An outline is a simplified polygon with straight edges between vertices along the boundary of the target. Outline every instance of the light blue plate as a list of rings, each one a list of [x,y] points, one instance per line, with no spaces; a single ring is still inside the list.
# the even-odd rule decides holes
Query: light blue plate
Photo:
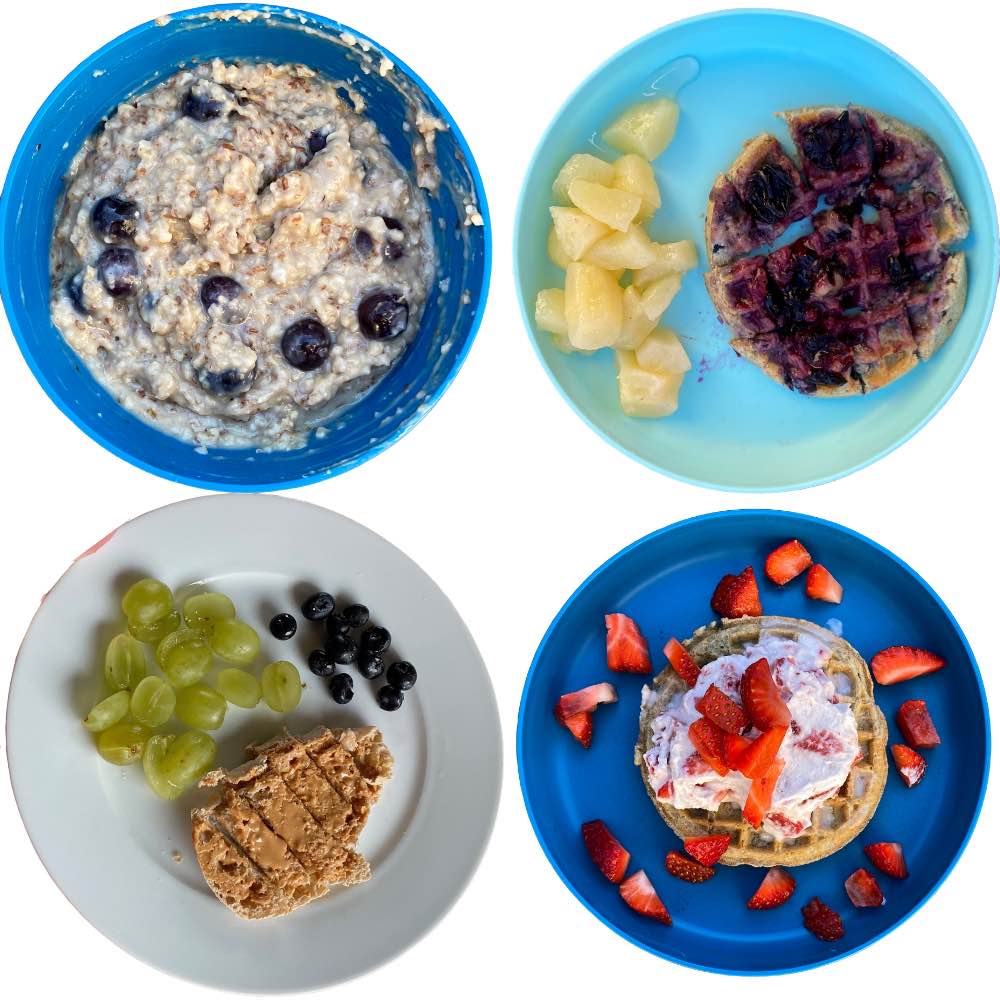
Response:
[[[523,312],[542,363],[571,406],[600,436],[649,467],[691,483],[739,491],[784,490],[818,484],[843,476],[886,455],[922,427],[955,390],[973,360],[988,324],[996,291],[998,252],[996,211],[986,172],[969,135],[941,94],[919,72],[877,42],[837,24],[800,14],[771,11],[735,11],[712,14],[667,26],[618,53],[579,87],[556,117],[537,150],[522,191],[515,238],[516,279]],[[680,333],[695,368],[684,381],[679,411],[670,418],[652,421],[626,417],[619,411],[612,353],[605,350],[591,357],[560,354],[546,334],[534,332],[534,299],[539,289],[560,284],[564,274],[547,259],[546,248],[552,180],[567,156],[588,148],[593,136],[626,105],[650,94],[657,80],[661,91],[677,96],[682,111],[676,138],[655,164],[664,204],[649,228],[657,240],[694,239],[705,262],[702,236],[707,195],[716,175],[731,163],[744,141],[765,130],[787,140],[787,131],[774,112],[810,104],[864,104],[894,115],[927,131],[943,149],[973,223],[966,245],[969,269],[968,303],[956,330],[938,355],[886,389],[864,398],[814,399],[795,395],[734,354],[697,271],[689,274],[665,321]]]

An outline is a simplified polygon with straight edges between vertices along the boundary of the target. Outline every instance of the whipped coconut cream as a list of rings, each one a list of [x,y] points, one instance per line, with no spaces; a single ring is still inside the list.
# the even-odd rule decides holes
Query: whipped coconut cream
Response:
[[[664,712],[652,721],[652,743],[644,758],[651,784],[661,799],[680,809],[700,809],[716,811],[727,802],[743,807],[752,781],[734,770],[722,778],[701,759],[688,736],[689,725],[702,717],[695,706],[712,683],[738,702],[740,677],[751,664],[764,657],[771,666],[774,678],[793,719],[777,755],[785,763],[761,829],[778,840],[795,838],[810,826],[814,811],[842,787],[860,753],[856,722],[847,699],[841,700],[833,678],[824,670],[832,651],[813,636],[801,635],[795,639],[763,634],[757,643],[747,645],[742,653],[723,656],[702,667],[696,685],[673,698]],[[646,686],[643,691],[643,705],[656,694]]]

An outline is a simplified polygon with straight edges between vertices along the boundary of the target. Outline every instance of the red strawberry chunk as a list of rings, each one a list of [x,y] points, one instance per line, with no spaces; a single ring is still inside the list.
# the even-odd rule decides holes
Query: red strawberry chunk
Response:
[[[622,898],[631,909],[640,914],[659,921],[669,926],[672,922],[669,914],[644,871],[640,870],[632,875],[620,885],[619,890]]]
[[[592,713],[584,712],[562,719],[562,723],[573,735],[585,749],[589,749],[591,744],[593,730]]]
[[[607,632],[607,661],[609,669],[616,672],[641,673],[651,673],[651,663],[647,644],[634,621],[624,614],[616,613],[604,616]]]
[[[843,937],[844,931],[843,922],[839,914],[815,896],[802,910],[804,926],[820,940],[830,942],[836,941]]]
[[[753,741],[746,737],[737,734],[725,733],[723,739],[723,758],[725,763],[731,770],[738,769],[736,761],[740,755],[744,751],[751,745]]]
[[[919,753],[904,744],[894,744],[891,748],[893,758],[899,773],[907,787],[913,787],[920,782],[926,770],[926,761]]]
[[[676,638],[671,638],[664,648],[664,653],[674,670],[689,687],[694,687],[697,682],[700,669],[683,645]]]
[[[762,910],[776,908],[786,902],[795,890],[796,883],[793,877],[784,869],[780,867],[773,867],[768,871],[759,887],[747,904],[748,908],[752,910]]]
[[[610,882],[620,883],[626,872],[630,858],[630,854],[613,835],[601,819],[584,823],[581,828],[584,844],[593,861]]]
[[[748,726],[748,719],[742,707],[712,683],[698,704],[698,709],[704,717],[715,723],[719,728],[728,733],[739,734]]]
[[[697,884],[706,881],[714,876],[716,870],[699,863],[676,851],[670,851],[666,857],[665,864],[669,873],[678,878],[693,884]]]
[[[909,875],[901,844],[894,842],[875,842],[864,847],[864,851],[871,862],[879,871],[895,879],[904,879]]]
[[[886,900],[874,876],[864,868],[859,868],[844,881],[845,889],[852,903],[857,907],[862,908],[882,906]]]
[[[726,574],[717,586],[711,600],[711,607],[716,613],[724,618],[733,619],[748,616],[755,617],[763,614],[757,583],[752,567],[748,566],[737,576]]]
[[[774,681],[768,661],[762,658],[749,666],[741,678],[740,689],[743,706],[754,726],[763,732],[778,727],[788,727],[791,722],[791,715]]]
[[[925,701],[915,699],[904,702],[899,708],[896,718],[897,724],[907,743],[914,748],[930,748],[940,745],[941,740],[932,720]]]
[[[657,790],[657,798],[668,799],[672,797],[674,793],[674,786],[672,781],[668,780]]]
[[[939,670],[945,665],[945,660],[933,652],[908,646],[893,646],[876,653],[871,659],[871,668],[877,682],[886,685],[896,683]]]
[[[764,817],[770,808],[774,790],[781,772],[784,766],[784,762],[780,760],[775,760],[761,777],[753,779],[743,810],[743,818],[755,828],[759,828]]]
[[[841,603],[843,595],[843,588],[827,569],[820,564],[815,564],[810,568],[806,581],[806,596],[812,599],[820,600],[835,604]]]
[[[684,840],[684,849],[691,857],[704,866],[711,866],[717,863],[727,850],[731,841],[731,835],[721,835],[710,835],[688,838]]]
[[[739,757],[736,766],[739,771],[751,779],[763,777],[777,757],[778,752],[787,731],[784,727],[776,727],[765,732],[751,743]]]
[[[721,776],[725,776],[729,771],[723,756],[723,732],[712,722],[704,717],[693,722],[688,731],[689,738],[696,750],[704,761]]]
[[[785,585],[812,565],[812,558],[800,541],[793,539],[783,544],[769,554],[765,563],[765,573],[772,582],[778,585]]]
[[[613,703],[617,701],[617,692],[612,684],[605,682],[601,682],[561,696],[555,708],[556,717],[560,722],[571,716],[581,713],[590,713],[600,704]]]
[[[828,730],[813,730],[795,742],[794,747],[823,756],[829,756],[843,751],[843,744],[837,736]]]

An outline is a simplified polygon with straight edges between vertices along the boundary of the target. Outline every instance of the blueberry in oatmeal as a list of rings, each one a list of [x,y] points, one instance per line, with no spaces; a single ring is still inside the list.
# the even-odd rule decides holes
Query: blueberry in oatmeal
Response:
[[[130,240],[134,236],[136,220],[138,216],[138,207],[135,203],[110,195],[99,200],[92,209],[91,220],[95,234],[104,241],[110,243],[117,243]]]
[[[406,301],[399,293],[383,290],[377,290],[365,296],[358,306],[358,321],[362,333],[370,340],[391,340],[401,335],[407,329],[409,308]]]
[[[288,328],[283,336],[281,344],[282,353],[290,365],[302,371],[313,371],[321,366],[329,354],[331,343],[329,331],[316,319],[307,318],[298,321]]]
[[[101,282],[109,295],[115,298],[132,297],[138,292],[139,280],[138,263],[134,252],[128,248],[111,247],[104,251],[97,260],[97,269]]]

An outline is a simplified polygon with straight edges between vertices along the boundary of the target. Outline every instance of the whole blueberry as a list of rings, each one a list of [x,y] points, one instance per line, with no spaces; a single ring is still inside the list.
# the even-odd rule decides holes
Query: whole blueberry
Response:
[[[326,627],[328,635],[346,635],[350,630],[350,626],[345,617],[341,613],[331,614],[326,620]]]
[[[301,606],[302,615],[308,620],[313,621],[322,620],[332,613],[335,607],[335,600],[331,594],[324,592],[317,592],[306,599]]]
[[[124,242],[133,239],[139,213],[138,206],[133,202],[112,195],[102,198],[94,204],[91,214],[91,224],[96,235],[106,243]]]
[[[358,305],[357,313],[360,331],[369,340],[384,340],[393,339],[404,333],[408,324],[409,311],[407,301],[400,293],[386,290],[377,290],[367,294]]]
[[[97,260],[97,270],[103,285],[111,297],[120,298],[135,296],[139,287],[139,271],[137,258],[132,250],[120,247],[108,247]]]
[[[198,369],[196,374],[199,383],[205,391],[219,397],[232,397],[247,391],[253,384],[256,374],[256,366],[247,371],[229,368],[219,372],[208,369]]]
[[[330,332],[315,318],[305,318],[297,321],[287,328],[282,338],[281,349],[286,360],[292,367],[304,371],[312,371],[322,366],[329,354],[331,343]]]
[[[293,615],[286,613],[279,613],[273,616],[269,624],[269,628],[272,635],[279,640],[287,640],[292,638],[295,634],[297,630],[297,622]]]
[[[403,703],[404,697],[403,693],[397,688],[387,684],[380,688],[377,693],[377,701],[380,707],[386,711],[395,711],[399,709]]]
[[[360,604],[353,604],[344,609],[342,614],[349,624],[351,628],[362,628],[367,625],[370,617],[369,609],[365,606]]]
[[[311,672],[320,677],[328,677],[335,673],[335,663],[328,653],[323,649],[314,649],[309,653],[307,663]]]
[[[391,665],[388,669],[386,676],[388,683],[402,691],[410,690],[415,684],[417,679],[417,673],[413,665],[407,661],[401,661]]]
[[[348,636],[338,634],[328,637],[324,645],[326,651],[337,665],[347,665],[355,662],[358,655],[357,644]]]
[[[362,650],[359,654],[357,667],[361,676],[367,680],[372,680],[382,675],[384,671],[384,664],[381,655],[366,650]]]
[[[328,134],[318,129],[310,134],[307,141],[308,150],[314,155],[325,148],[327,144]]]
[[[374,653],[380,654],[387,649],[391,641],[391,636],[388,630],[379,626],[373,626],[365,631],[361,637],[361,645],[364,650]]]
[[[356,253],[362,258],[370,258],[374,251],[374,241],[371,235],[366,229],[355,229],[352,242]]]
[[[225,275],[215,275],[204,279],[200,289],[200,299],[204,309],[211,317],[228,324],[242,323],[245,319],[249,310],[249,302],[243,286],[237,280]]]
[[[334,701],[339,704],[348,704],[352,699],[354,694],[353,689],[353,681],[350,675],[342,673],[334,676],[329,680],[329,687],[330,693]]]
[[[182,114],[199,122],[205,122],[220,116],[223,109],[222,103],[198,94],[193,89],[188,91],[182,100],[180,109]]]
[[[82,315],[87,315],[87,310],[83,298],[83,271],[78,271],[67,280],[65,284],[65,290],[67,295],[75,310]]]

